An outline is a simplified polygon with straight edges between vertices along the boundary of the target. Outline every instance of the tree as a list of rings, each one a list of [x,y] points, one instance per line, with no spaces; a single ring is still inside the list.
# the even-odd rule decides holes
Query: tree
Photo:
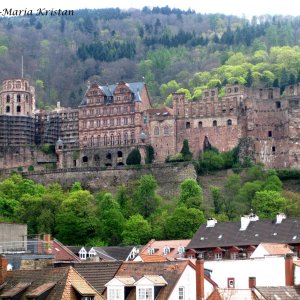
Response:
[[[289,205],[289,201],[282,196],[279,192],[275,191],[268,191],[264,190],[266,191],[260,191],[256,192],[255,196],[252,202],[252,203],[257,215],[262,218],[273,218],[280,212],[286,212],[287,209]]]
[[[246,79],[245,77],[246,81],[246,87],[251,87],[253,83],[253,78],[251,69],[248,69]]]
[[[205,218],[203,213],[201,210],[194,208],[178,207],[180,208],[176,208],[173,214],[167,218],[166,223],[166,235],[168,239],[188,239],[192,237],[195,233],[200,225],[205,222]]]
[[[187,139],[184,139],[183,144],[183,146],[180,152],[181,153],[182,153],[184,160],[187,161],[192,159],[192,154],[189,149],[189,144]]]
[[[124,231],[122,233],[123,240],[123,244],[128,245],[143,245],[147,243],[151,237],[151,228],[147,220],[144,219],[142,215],[137,214],[130,217],[126,222],[124,227]]]
[[[134,148],[129,154],[126,160],[126,164],[129,165],[140,165],[141,161],[141,155],[138,148]]]
[[[135,194],[135,203],[137,207],[139,212],[142,216],[146,218],[150,216],[155,210],[157,207],[159,202],[159,198],[156,194],[155,191],[157,187],[157,183],[155,179],[152,175],[144,175],[139,179],[139,184],[137,190]]]
[[[145,163],[147,164],[151,164],[153,162],[154,156],[154,149],[151,145],[147,145],[146,148],[146,154]]]
[[[210,188],[211,194],[213,199],[214,207],[214,213],[216,214],[220,214],[222,212],[223,208],[223,204],[224,200],[222,195],[221,193],[221,189],[219,187],[213,186],[211,187]]]
[[[192,208],[192,207],[196,208],[200,208],[203,199],[203,195],[201,187],[200,187],[195,179],[190,179],[188,178],[183,181],[180,186],[180,190],[179,203],[183,203],[188,208]]]

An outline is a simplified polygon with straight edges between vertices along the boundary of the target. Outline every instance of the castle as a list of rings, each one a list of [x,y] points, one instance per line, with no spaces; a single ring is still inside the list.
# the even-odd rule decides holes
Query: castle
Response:
[[[155,162],[164,162],[166,158],[180,152],[184,139],[188,139],[191,152],[196,159],[205,146],[208,142],[221,151],[228,151],[239,145],[241,153],[250,157],[256,162],[261,162],[270,168],[300,167],[300,84],[288,86],[281,96],[279,88],[253,89],[238,85],[226,86],[224,96],[219,98],[218,89],[210,89],[203,92],[202,100],[196,101],[187,101],[183,93],[173,93],[173,108],[152,108],[147,88],[144,82],[126,83],[122,81],[114,85],[101,86],[95,83],[89,85],[82,101],[77,108],[64,108],[59,105],[50,112],[35,109],[35,91],[27,79],[5,79],[0,95],[0,170],[32,165],[41,168],[48,164],[55,164],[57,168],[68,168],[120,166],[125,165],[127,156],[133,148],[138,147],[144,162],[146,145],[153,146]],[[56,145],[56,155],[48,155],[39,150],[38,145]]]

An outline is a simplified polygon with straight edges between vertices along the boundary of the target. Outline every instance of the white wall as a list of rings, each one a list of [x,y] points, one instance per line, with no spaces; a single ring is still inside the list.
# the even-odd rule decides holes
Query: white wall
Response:
[[[294,284],[296,285],[300,285],[300,267],[296,265],[294,265],[294,277],[295,275],[294,280]]]
[[[217,283],[220,288],[227,288],[227,278],[235,278],[235,288],[242,289],[247,289],[249,286],[249,277],[256,277],[256,286],[285,286],[285,261],[284,257],[276,256],[269,256],[271,257],[259,258],[255,259],[237,260],[204,261],[204,268],[212,270],[211,278]]]
[[[168,299],[169,300],[178,300],[179,298],[178,291],[180,286],[181,287],[185,287],[185,300],[195,300],[196,298],[196,274],[195,269],[188,265],[184,271],[182,275],[178,281],[172,293]],[[204,280],[204,290],[205,298],[206,298],[212,293],[213,289],[213,287],[210,282]]]

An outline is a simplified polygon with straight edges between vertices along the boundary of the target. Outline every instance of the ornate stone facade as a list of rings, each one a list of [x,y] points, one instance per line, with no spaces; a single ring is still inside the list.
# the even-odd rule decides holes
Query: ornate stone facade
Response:
[[[80,105],[75,109],[58,107],[51,112],[41,111],[34,111],[34,95],[27,80],[6,80],[1,93],[0,137],[5,136],[10,132],[9,138],[0,139],[1,153],[0,166],[4,168],[15,167],[17,162],[1,163],[9,146],[25,146],[29,144],[54,144],[59,140],[56,150],[58,168],[121,166],[126,164],[126,157],[135,146],[139,148],[144,159],[145,153],[145,146],[150,144],[154,148],[155,162],[163,162],[169,156],[180,152],[184,139],[188,139],[191,152],[196,159],[203,149],[206,142],[222,151],[231,150],[240,143],[242,149],[241,153],[250,153],[254,160],[262,162],[268,167],[284,168],[289,167],[300,167],[300,84],[288,86],[282,96],[278,88],[252,89],[237,85],[226,86],[224,97],[219,97],[217,88],[204,91],[202,99],[198,101],[187,101],[182,93],[173,94],[173,108],[152,108],[146,86],[143,82],[130,83],[120,82],[114,85],[101,86],[95,83],[89,86]],[[27,139],[20,139],[20,132],[12,126],[16,122],[23,125],[18,127],[31,133]],[[8,110],[7,95],[14,101]],[[26,157],[22,160],[18,155],[18,162],[27,161]],[[21,102],[21,112],[15,107]],[[29,118],[24,124],[22,117]],[[10,151],[9,158],[14,157]],[[32,165],[32,157],[28,157]]]

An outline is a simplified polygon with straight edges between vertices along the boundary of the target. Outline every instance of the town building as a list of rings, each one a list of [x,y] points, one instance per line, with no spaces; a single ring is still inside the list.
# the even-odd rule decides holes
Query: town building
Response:
[[[94,83],[88,85],[86,93],[77,108],[64,108],[59,105],[52,111],[36,110],[34,90],[26,79],[4,80],[0,96],[0,169],[6,169],[34,165],[40,169],[55,164],[56,168],[113,167],[126,165],[126,159],[131,150],[138,147],[144,162],[148,145],[153,146],[155,162],[164,162],[167,158],[181,151],[184,139],[188,140],[191,151],[195,159],[209,144],[221,151],[228,151],[238,146],[242,157],[248,157],[255,162],[261,162],[271,168],[300,167],[300,151],[298,146],[300,139],[299,113],[300,101],[300,84],[288,86],[281,96],[279,88],[252,89],[237,85],[229,85],[225,87],[225,95],[221,97],[216,89],[205,90],[201,100],[188,102],[183,93],[173,93],[172,107],[153,108],[144,82],[127,83],[123,81],[112,85],[101,85]],[[44,153],[38,148],[44,144],[56,145],[56,153]]]

